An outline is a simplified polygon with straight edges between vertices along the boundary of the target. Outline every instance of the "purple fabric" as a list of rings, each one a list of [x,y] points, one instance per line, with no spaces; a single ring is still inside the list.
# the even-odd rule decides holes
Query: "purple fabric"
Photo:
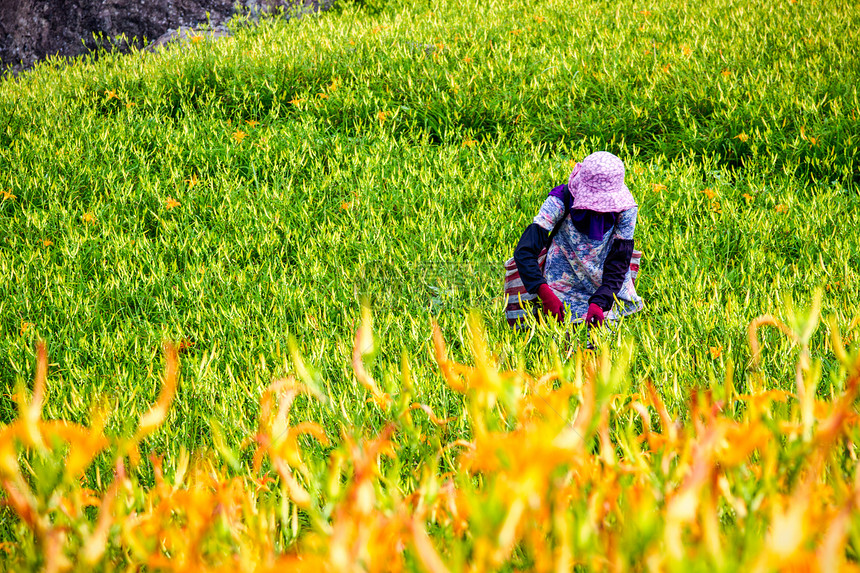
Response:
[[[636,203],[624,182],[625,170],[623,163],[620,159],[611,153],[602,151],[593,153],[576,165],[571,173],[568,183],[568,187],[573,197],[573,209],[587,209],[600,212],[622,212],[634,207]]]
[[[616,223],[618,215],[616,212],[606,213],[599,212],[586,209],[573,209],[570,214],[573,224],[577,230],[587,236],[592,240],[601,240],[604,236]],[[561,185],[552,189],[549,194],[562,200],[565,192],[566,185]]]

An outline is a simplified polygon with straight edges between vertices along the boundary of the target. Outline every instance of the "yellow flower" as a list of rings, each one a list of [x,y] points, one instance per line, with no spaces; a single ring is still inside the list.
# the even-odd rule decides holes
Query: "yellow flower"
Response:
[[[232,137],[237,143],[241,143],[242,141],[247,135],[246,133],[240,130],[236,130],[232,135]]]
[[[746,142],[749,138],[749,136],[744,132],[743,132],[738,135],[734,137],[742,142]]]
[[[52,241],[48,239],[43,239],[42,242],[43,246],[46,247],[52,246],[54,244],[53,241]]]
[[[180,203],[176,200],[171,197],[168,197],[165,204],[165,209],[170,210],[176,207],[180,206]]]
[[[96,219],[94,214],[91,212],[85,212],[82,217],[83,222],[86,223],[94,223]]]

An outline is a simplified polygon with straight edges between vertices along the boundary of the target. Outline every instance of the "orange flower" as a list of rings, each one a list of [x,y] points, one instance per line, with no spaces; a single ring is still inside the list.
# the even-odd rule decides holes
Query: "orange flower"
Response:
[[[381,124],[384,123],[387,118],[388,114],[390,113],[385,111],[379,111],[377,115],[378,119]]]
[[[723,351],[723,347],[720,345],[721,346],[712,347],[708,348],[712,359],[716,359],[720,357],[721,356]]]
[[[726,78],[730,77],[731,76],[731,72],[727,69],[723,69],[721,72],[721,75]]]
[[[136,104],[135,102],[127,102],[126,104],[126,108],[129,109],[137,105]]]
[[[114,98],[118,99],[118,97],[116,91],[112,90],[107,90],[105,93],[107,100],[114,99]]]
[[[778,213],[785,213],[788,211],[788,207],[783,204],[779,204],[774,207],[774,210]]]
[[[539,24],[541,24],[545,22],[546,20],[547,19],[542,16],[534,16],[534,20]]]
[[[249,120],[245,122],[252,128],[256,127],[259,123],[258,121],[254,120]]]
[[[472,139],[468,139],[463,141],[462,146],[467,147],[474,147],[478,143],[476,140]]]
[[[16,196],[9,191],[2,191],[2,196],[4,200],[12,200],[16,199]]]
[[[197,183],[198,182],[198,178],[196,174],[192,173],[190,177],[189,178],[184,180],[187,184],[189,188],[193,188]]]
[[[232,135],[232,137],[237,143],[241,143],[244,138],[248,136],[247,135],[246,133],[240,130],[236,130]]]
[[[20,336],[23,336],[32,329],[34,325],[32,323],[26,322],[22,322],[21,325],[19,332]]]
[[[46,247],[52,246],[54,244],[53,241],[52,241],[48,239],[43,239],[42,242],[43,246]]]
[[[665,191],[667,187],[663,184],[659,184],[655,183],[656,184],[652,184],[653,191],[656,192],[660,192]]]
[[[510,34],[516,35],[517,36],[521,34],[522,30],[520,29],[515,29],[510,31]]]
[[[176,200],[171,197],[168,197],[165,204],[165,209],[170,210],[176,207],[180,206],[180,203]]]
[[[689,57],[692,53],[692,49],[685,45],[682,45],[681,47],[683,55],[687,57]]]
[[[295,98],[287,102],[293,105],[297,106],[303,102],[305,100],[302,98]]]
[[[712,200],[716,196],[716,192],[709,188],[705,188],[703,192],[708,198]]]
[[[743,193],[742,197],[744,198],[747,203],[750,203],[754,198],[753,196],[747,193]]]
[[[322,99],[328,99],[329,96],[326,94],[321,92],[317,95]]]
[[[467,56],[463,58],[463,62],[468,64],[472,62],[472,58]]]
[[[341,205],[341,209],[344,210],[348,210],[351,208],[352,204],[351,202],[343,202]]]
[[[86,223],[94,223],[96,219],[94,214],[91,212],[85,212],[82,217],[83,222]]]
[[[746,142],[749,138],[749,136],[744,132],[743,132],[738,135],[734,137],[742,142]]]
[[[190,36],[190,41],[191,39],[192,43],[197,44],[201,42],[204,38],[204,36],[200,34],[197,34]]]

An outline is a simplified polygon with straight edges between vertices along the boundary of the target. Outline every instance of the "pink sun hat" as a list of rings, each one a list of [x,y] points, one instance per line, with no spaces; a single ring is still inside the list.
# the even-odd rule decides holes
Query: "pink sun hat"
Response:
[[[587,209],[593,211],[606,213],[613,212],[621,212],[637,205],[629,189],[624,182],[625,169],[623,163],[617,156],[605,151],[600,151],[591,154],[576,165],[569,178],[568,187],[573,199],[572,209]]]

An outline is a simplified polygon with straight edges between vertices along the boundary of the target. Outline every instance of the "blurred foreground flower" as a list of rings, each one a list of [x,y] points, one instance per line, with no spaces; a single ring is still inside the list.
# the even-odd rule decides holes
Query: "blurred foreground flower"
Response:
[[[822,370],[813,366],[808,343],[818,323],[819,294],[809,313],[782,321],[765,314],[749,324],[750,364],[746,394],[736,393],[731,357],[725,357],[725,384],[691,389],[687,416],[665,405],[659,388],[649,381],[635,382],[629,373],[634,348],[626,344],[616,356],[576,353],[569,367],[552,370],[537,378],[525,372],[499,370],[478,316],[470,317],[466,341],[474,365],[452,361],[439,326],[433,325],[432,350],[444,384],[463,401],[463,417],[440,418],[429,405],[411,399],[415,384],[407,356],[401,362],[398,389],[387,375],[384,393],[365,360],[376,352],[368,308],[363,308],[353,347],[353,366],[358,390],[370,395],[380,430],[291,420],[296,401],[326,400],[296,349],[292,358],[298,375],[274,380],[261,394],[257,430],[242,442],[250,455],[237,454],[215,420],[210,424],[214,453],[181,451],[170,458],[153,455],[141,462],[139,446],[165,423],[179,383],[178,351],[165,344],[165,365],[159,398],[140,419],[132,438],[108,438],[104,432],[109,409],[95,406],[89,426],[41,418],[49,379],[46,347],[39,343],[33,392],[17,388],[18,420],[0,428],[0,482],[6,506],[18,517],[7,530],[15,538],[5,557],[9,570],[115,569],[197,571],[358,571],[623,570],[706,570],[757,571],[792,570],[800,564],[816,572],[849,569],[856,553],[854,527],[860,480],[853,454],[860,432],[855,405],[860,387],[860,352],[848,353],[835,326],[831,326],[831,352],[841,367],[830,399],[817,396]],[[773,326],[800,350],[792,391],[775,389],[763,372],[759,329]],[[98,492],[86,488],[96,456],[113,467],[113,478]],[[470,425],[464,436],[451,435],[451,421]],[[722,346],[709,347],[711,358],[723,358]]]

